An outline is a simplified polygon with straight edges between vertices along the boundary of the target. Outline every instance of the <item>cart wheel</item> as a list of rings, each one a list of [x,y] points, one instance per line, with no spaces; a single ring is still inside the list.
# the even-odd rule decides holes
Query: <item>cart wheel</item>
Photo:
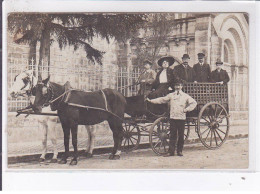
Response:
[[[170,126],[169,119],[166,117],[160,117],[162,118],[158,118],[153,124],[150,129],[149,139],[152,150],[158,155],[164,155],[168,153],[169,148]],[[185,142],[188,138],[190,133],[190,127],[189,125],[185,125],[184,138],[184,140]]]
[[[229,116],[224,106],[220,104],[215,102],[211,102],[203,106],[199,114],[198,119],[198,135],[203,145],[209,149],[216,149],[220,147],[226,140],[227,139],[230,125],[229,122]]]
[[[149,138],[150,144],[153,151],[158,155],[164,155],[168,153],[169,147],[169,132],[170,134],[169,125],[169,121],[167,117],[160,117],[154,122],[150,129]]]
[[[123,126],[123,134],[124,132],[122,143],[122,151],[129,152],[130,152],[138,148],[140,141],[140,130],[138,126],[134,124],[126,123],[124,123]]]

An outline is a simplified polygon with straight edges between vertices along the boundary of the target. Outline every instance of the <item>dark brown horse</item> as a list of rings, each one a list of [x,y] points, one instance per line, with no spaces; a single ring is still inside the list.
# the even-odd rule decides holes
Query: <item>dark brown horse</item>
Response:
[[[93,92],[86,92],[78,90],[73,90],[68,92],[65,90],[65,86],[54,83],[49,81],[49,78],[48,78],[37,84],[35,88],[35,100],[33,105],[33,109],[36,113],[40,113],[42,111],[42,107],[46,105],[50,105],[52,110],[57,110],[62,126],[64,134],[64,140],[65,152],[60,162],[62,164],[66,164],[69,152],[69,145],[70,131],[72,135],[72,142],[74,149],[74,156],[70,164],[75,166],[77,163],[78,152],[77,147],[77,133],[78,125],[92,125],[100,123],[107,120],[113,133],[114,145],[112,152],[108,159],[120,159],[121,145],[123,134],[122,122],[126,106],[126,101],[123,95],[115,90],[111,89],[106,89]]]

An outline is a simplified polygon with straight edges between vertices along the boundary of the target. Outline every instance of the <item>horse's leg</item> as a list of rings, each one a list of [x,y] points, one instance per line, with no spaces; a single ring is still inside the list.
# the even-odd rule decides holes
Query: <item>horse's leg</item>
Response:
[[[51,140],[53,148],[53,156],[51,160],[51,163],[56,163],[57,161],[58,150],[57,149],[57,144],[56,129],[57,124],[56,123],[53,119],[49,119],[48,124],[48,130],[49,136]]]
[[[113,133],[114,145],[114,149],[113,147],[112,153],[109,157],[109,159],[120,159],[121,150],[121,146],[123,135],[123,129],[121,125],[121,129],[119,123],[114,120],[114,119],[108,121],[110,127]]]
[[[117,126],[118,132],[118,149],[116,155],[120,156],[119,157],[120,159],[121,151],[121,146],[123,138],[123,134],[124,136],[123,131],[123,127],[121,122],[119,123],[118,124],[118,128]]]
[[[77,145],[77,139],[78,127],[78,123],[74,121],[71,121],[71,127],[72,139],[72,143],[74,150],[74,156],[72,160],[71,161],[70,165],[77,165],[78,152]]]
[[[85,127],[87,131],[89,139],[89,141],[87,143],[86,152],[86,156],[87,158],[91,158],[93,153],[94,146],[95,140],[95,132],[96,134],[95,126],[85,125]]]
[[[45,159],[45,158],[47,151],[47,125],[45,123],[39,122],[40,125],[43,131],[42,147],[42,153],[40,157],[39,162],[43,162]]]
[[[66,164],[67,163],[67,159],[69,155],[69,147],[70,131],[70,127],[68,122],[62,121],[61,122],[62,126],[64,135],[64,142],[65,152],[60,162],[58,163],[62,164]]]

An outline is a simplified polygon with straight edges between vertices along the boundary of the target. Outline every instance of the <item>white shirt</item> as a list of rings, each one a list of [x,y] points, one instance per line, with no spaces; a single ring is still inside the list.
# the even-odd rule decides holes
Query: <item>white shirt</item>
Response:
[[[160,74],[159,78],[159,82],[162,83],[167,83],[167,72],[165,68]]]
[[[197,102],[190,96],[182,91],[181,92],[180,90],[178,95],[176,91],[173,93],[171,93],[164,97],[156,98],[157,99],[152,99],[151,102],[155,104],[159,104],[170,103],[170,118],[173,119],[185,120],[186,118],[186,113],[184,112],[189,112],[195,109],[197,105]]]

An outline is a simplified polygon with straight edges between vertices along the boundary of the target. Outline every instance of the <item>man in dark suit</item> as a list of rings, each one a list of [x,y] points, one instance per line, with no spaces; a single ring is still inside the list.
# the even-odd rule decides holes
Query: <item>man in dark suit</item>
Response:
[[[177,65],[174,69],[175,74],[178,75],[179,78],[186,81],[187,82],[194,82],[194,79],[195,73],[192,67],[189,66],[188,62],[190,59],[189,55],[188,54],[184,54],[182,58],[183,63],[179,65]]]
[[[209,82],[210,80],[210,76],[211,72],[209,64],[206,64],[205,61],[205,55],[202,53],[198,53],[198,60],[199,62],[193,66],[193,69],[195,73],[194,81],[197,82]]]
[[[158,60],[158,65],[162,67],[162,69],[157,73],[156,78],[152,85],[152,89],[154,90],[149,96],[151,99],[164,96],[168,94],[169,92],[169,87],[174,88],[174,82],[175,84],[178,80],[179,81],[178,77],[176,76],[172,69],[168,68],[171,66],[172,66],[175,61],[173,57],[169,56],[165,57],[163,57]]]
[[[222,68],[223,62],[218,61],[217,63],[216,61],[216,70],[214,70],[211,74],[211,81],[215,83],[223,84],[227,84],[230,80],[228,73],[224,70]]]

